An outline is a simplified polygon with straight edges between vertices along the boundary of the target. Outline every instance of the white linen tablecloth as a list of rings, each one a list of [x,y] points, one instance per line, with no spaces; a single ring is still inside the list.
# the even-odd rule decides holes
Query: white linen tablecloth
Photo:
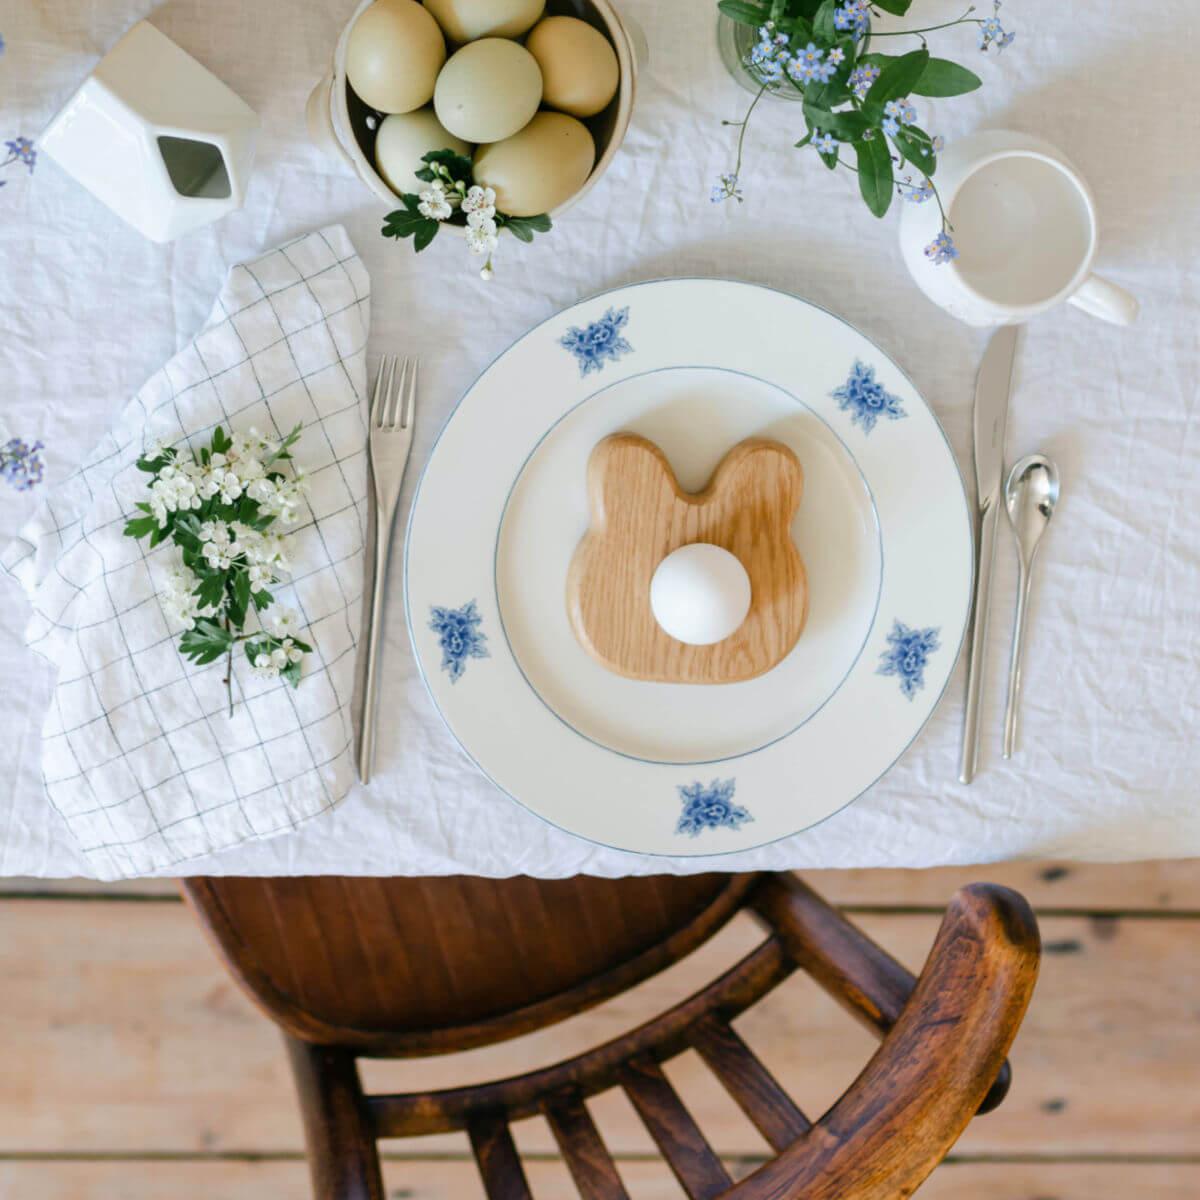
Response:
[[[980,72],[985,88],[959,100],[922,102],[923,125],[952,138],[984,125],[1031,130],[1064,147],[1093,183],[1102,222],[1099,268],[1141,298],[1141,323],[1121,331],[1064,308],[1031,324],[1019,350],[1009,436],[1010,456],[1045,449],[1063,470],[1063,501],[1039,562],[1026,667],[1022,749],[1010,764],[999,758],[1000,720],[1016,568],[1009,535],[1000,532],[981,776],[972,787],[955,783],[963,665],[922,738],[871,792],[815,829],[756,852],[708,859],[653,859],[600,848],[553,829],[497,792],[469,764],[435,714],[412,663],[397,587],[391,595],[378,776],[304,830],[184,865],[191,873],[531,874],[549,876],[817,866],[919,866],[1031,856],[1119,859],[1200,854],[1198,691],[1200,568],[1200,225],[1200,145],[1187,122],[1200,104],[1199,10],[1187,0],[1163,0],[1148,22],[1139,7],[1008,0],[1003,16],[1019,37],[1002,57],[976,55],[973,29],[940,34],[938,46]],[[846,317],[901,362],[936,410],[966,471],[974,374],[986,337],[932,308],[909,281],[897,251],[895,214],[878,223],[864,211],[849,172],[829,173],[788,147],[798,134],[795,106],[764,103],[747,139],[743,206],[709,204],[710,183],[732,163],[733,135],[719,120],[740,117],[745,99],[720,66],[708,0],[620,0],[647,33],[650,55],[626,144],[601,185],[533,247],[504,246],[491,284],[476,279],[457,240],[439,242],[421,256],[378,236],[380,209],[360,183],[306,142],[303,107],[354,0],[172,0],[156,10],[144,0],[0,0],[0,141],[37,134],[95,62],[133,22],[146,16],[224,79],[263,116],[258,158],[245,210],[167,247],[145,242],[46,160],[0,173],[0,439],[44,440],[48,480],[61,478],[93,448],[125,400],[199,328],[229,265],[330,221],[344,223],[373,280],[371,351],[421,354],[421,406],[405,507],[438,427],[480,369],[529,326],[584,295],[635,280],[679,274],[731,276],[791,290]],[[89,873],[86,862],[46,801],[40,774],[39,732],[52,684],[50,667],[22,644],[26,600],[11,583],[0,593],[0,873],[55,876]],[[14,535],[37,501],[0,483],[0,542]],[[917,0],[912,13],[928,25],[960,11],[942,0]]]

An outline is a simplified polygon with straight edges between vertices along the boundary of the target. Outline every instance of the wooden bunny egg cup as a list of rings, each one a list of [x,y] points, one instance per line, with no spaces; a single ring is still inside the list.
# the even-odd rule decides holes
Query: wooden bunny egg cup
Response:
[[[771,669],[791,651],[804,628],[808,604],[806,572],[789,530],[803,492],[803,471],[793,451],[778,442],[759,438],[744,440],[724,455],[705,490],[693,495],[682,490],[663,452],[648,439],[629,433],[616,433],[599,442],[590,456],[587,475],[592,523],[573,556],[568,578],[568,611],[573,628],[583,647],[609,670],[634,679],[670,683],[730,683],[751,679]],[[686,644],[668,635],[655,620],[650,601],[651,580],[660,562],[673,551],[696,542],[712,543],[732,553],[744,566],[751,583],[751,607],[741,627],[722,641],[707,645]]]

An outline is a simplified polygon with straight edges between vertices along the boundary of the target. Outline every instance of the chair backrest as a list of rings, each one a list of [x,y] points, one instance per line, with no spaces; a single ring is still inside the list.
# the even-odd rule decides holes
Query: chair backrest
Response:
[[[766,929],[759,946],[694,995],[613,1040],[558,1063],[501,1080],[429,1092],[366,1096],[354,1060],[361,1054],[413,1053],[420,1032],[412,1024],[350,1044],[328,1040],[324,1020],[305,1025],[295,995],[286,998],[284,1027],[300,1094],[317,1200],[384,1200],[375,1141],[459,1130],[468,1133],[489,1200],[532,1200],[509,1125],[534,1114],[545,1116],[584,1200],[628,1200],[617,1170],[587,1109],[587,1098],[615,1086],[623,1089],[688,1196],[695,1200],[904,1200],[939,1162],[974,1114],[998,1105],[1009,1085],[1005,1058],[1032,993],[1040,954],[1036,922],[1024,899],[1005,888],[975,884],[954,896],[919,980],[797,879],[780,874],[727,880],[681,925],[665,918],[674,879],[638,896],[658,896],[658,940],[625,942],[626,957],[603,955],[598,932],[590,949],[601,975],[564,968],[548,979],[554,990],[519,1011],[556,1020],[566,999],[591,1003],[605,993],[614,972],[642,979],[651,960],[662,967],[745,905]],[[844,1094],[816,1121],[804,1114],[731,1026],[734,1019],[797,969],[803,969],[884,1041]],[[254,938],[233,943],[243,964],[238,977],[277,1020],[276,975],[246,972],[252,943],[265,936],[290,944],[305,921],[324,923],[318,946],[353,940],[368,970],[372,937],[344,903],[364,881],[344,881],[343,908],[318,912],[310,881],[294,881],[297,891],[274,892],[269,881],[244,881],[237,907],[214,907],[229,885],[219,880],[187,885],[193,902],[224,948],[237,931],[238,912],[253,920]],[[693,1048],[774,1149],[776,1155],[736,1185],[664,1073],[660,1064]],[[476,996],[453,1013],[476,1021],[438,1027],[469,1038],[508,1036],[509,1025]],[[440,922],[442,909],[438,905],[393,913],[387,932],[400,937],[413,921]],[[292,959],[291,991],[300,992],[299,968],[314,957],[310,948]],[[255,890],[272,915],[252,914]],[[390,991],[386,976],[370,980],[381,996]],[[447,881],[427,881],[431,903]],[[443,965],[453,960],[447,945],[437,952]],[[342,990],[364,981],[343,979]],[[559,923],[551,910],[546,929]],[[334,960],[315,969],[322,977]]]
[[[465,1049],[518,1035],[570,1016],[629,988],[692,951],[738,912],[756,877],[708,874],[682,877],[533,879],[433,878],[196,878],[183,881],[184,892],[213,936],[228,967],[257,1004],[289,1033],[302,1040],[356,1048],[363,1055],[404,1056]]]

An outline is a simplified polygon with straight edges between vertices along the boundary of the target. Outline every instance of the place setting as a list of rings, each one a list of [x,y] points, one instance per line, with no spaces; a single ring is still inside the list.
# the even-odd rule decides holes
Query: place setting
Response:
[[[984,328],[971,426],[972,462],[962,461],[904,356],[802,294],[727,273],[595,286],[501,345],[437,430],[429,351],[417,342],[370,345],[372,284],[360,244],[334,223],[233,266],[204,325],[129,401],[104,442],[49,489],[2,560],[33,602],[26,638],[58,671],[42,742],[45,790],[91,868],[106,878],[158,871],[296,830],[360,793],[384,795],[394,755],[378,711],[406,629],[414,666],[447,733],[493,788],[556,830],[613,851],[682,861],[754,850],[813,829],[869,791],[914,745],[939,704],[963,706],[960,783],[982,772],[981,744],[1018,756],[1022,662],[1037,633],[1035,564],[1054,554],[1053,516],[1074,485],[1045,447],[1011,455],[1005,430],[1023,326],[1065,303],[1117,327],[1137,318],[1134,296],[1092,270],[1099,249],[1097,201],[1068,155],[1031,133],[986,129],[946,140],[920,123],[983,83],[972,69],[932,52],[981,53],[995,73],[1010,69],[1021,44],[1000,4],[927,31],[907,3],[722,0],[711,8],[712,44],[746,110],[726,131],[731,159],[703,204],[738,221],[754,177],[745,139],[761,104],[796,113],[795,175],[827,169],[843,177],[845,223],[898,220],[900,304],[922,305],[926,322]],[[573,220],[607,192],[661,48],[642,30],[637,7],[603,0],[364,0],[348,16],[298,119],[331,166],[372,198],[392,269],[432,279],[467,270],[474,304],[504,306],[507,269],[532,245],[569,247]],[[145,239],[170,244],[230,217],[250,202],[259,114],[151,22],[138,22],[105,54],[22,155],[41,154]],[[986,720],[989,631],[1014,606],[1003,731]],[[1016,594],[999,595],[992,567],[1001,554],[1020,564]],[[962,656],[966,691],[950,688]]]

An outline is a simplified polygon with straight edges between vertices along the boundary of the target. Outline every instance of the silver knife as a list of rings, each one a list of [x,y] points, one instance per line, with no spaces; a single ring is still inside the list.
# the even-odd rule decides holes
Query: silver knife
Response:
[[[974,407],[974,459],[977,495],[976,532],[976,573],[970,636],[967,683],[959,772],[960,783],[971,783],[976,773],[979,742],[980,702],[984,677],[995,533],[1001,510],[1001,489],[1012,369],[1018,337],[1018,326],[1004,326],[994,334],[986,350],[978,373]]]

